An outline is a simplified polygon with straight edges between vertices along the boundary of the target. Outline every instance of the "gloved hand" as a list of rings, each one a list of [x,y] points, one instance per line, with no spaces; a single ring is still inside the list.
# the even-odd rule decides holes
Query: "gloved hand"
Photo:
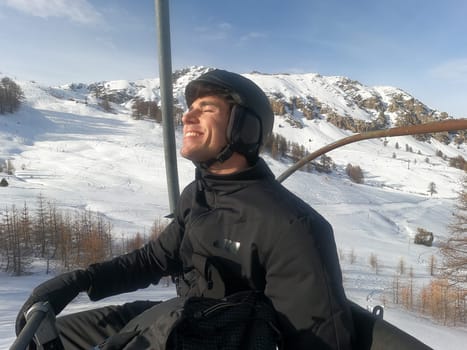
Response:
[[[88,272],[85,270],[75,270],[75,271],[64,273],[45,282],[36,287],[17,315],[15,329],[17,336],[26,324],[25,313],[35,303],[47,300],[52,307],[55,315],[59,314],[66,306],[70,302],[81,292],[90,288],[91,284],[91,279]]]

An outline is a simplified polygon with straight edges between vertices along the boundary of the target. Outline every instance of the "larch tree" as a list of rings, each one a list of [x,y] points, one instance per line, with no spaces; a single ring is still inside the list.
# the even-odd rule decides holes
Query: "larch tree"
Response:
[[[449,224],[450,235],[442,242],[441,251],[443,257],[442,266],[442,274],[451,282],[466,290],[467,282],[467,177],[463,184],[463,190],[460,192],[456,209],[453,213],[454,221],[450,226]]]

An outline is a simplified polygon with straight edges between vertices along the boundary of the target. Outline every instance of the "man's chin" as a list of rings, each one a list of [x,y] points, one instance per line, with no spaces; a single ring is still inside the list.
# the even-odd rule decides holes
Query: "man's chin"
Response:
[[[182,157],[186,159],[196,163],[200,163],[204,162],[208,160],[209,159],[193,152],[185,152],[181,151],[180,154]]]

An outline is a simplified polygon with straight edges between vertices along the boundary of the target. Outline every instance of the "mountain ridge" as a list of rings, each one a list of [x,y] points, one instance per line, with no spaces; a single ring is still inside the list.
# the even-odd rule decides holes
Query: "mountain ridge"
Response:
[[[378,98],[380,103],[389,104],[393,96],[400,96],[405,100],[411,100],[422,105],[424,109],[437,116],[443,114],[447,117],[447,113],[431,108],[405,91],[397,87],[381,85],[370,87],[344,76],[326,76],[316,73],[306,73],[300,74],[283,73],[275,74],[254,72],[241,74],[252,80],[265,90],[270,99],[278,96],[289,100],[295,97],[314,97],[318,103],[325,104],[330,110],[359,119],[370,120],[377,117],[370,106],[365,105],[372,98]],[[155,99],[160,103],[160,95],[154,91],[158,86],[159,78],[129,81],[125,80],[102,81],[89,84],[73,83],[63,85],[59,88],[73,90],[77,88],[87,87],[93,91],[97,88],[107,92],[107,97],[114,98],[110,92],[126,91],[128,99],[124,101],[117,99],[116,103],[124,103],[135,97],[141,97],[148,100]],[[213,68],[195,66],[188,68],[173,72],[173,94],[179,105],[185,107],[183,95],[184,86],[192,79]]]

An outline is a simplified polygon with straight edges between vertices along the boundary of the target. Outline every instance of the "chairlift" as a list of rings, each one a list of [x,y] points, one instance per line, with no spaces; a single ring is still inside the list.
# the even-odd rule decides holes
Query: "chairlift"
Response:
[[[168,0],[155,0],[159,53],[159,62],[162,116],[164,133],[164,143],[166,172],[169,194],[169,202],[171,211],[175,208],[179,193],[178,177],[176,162],[175,134],[172,113],[173,106],[172,89],[172,78]],[[377,304],[370,312],[349,299],[350,307],[356,331],[356,349],[363,350],[387,350],[391,349],[404,350],[427,350],[431,348],[416,338],[383,319],[383,308]],[[329,144],[302,158],[277,177],[278,182],[282,182],[307,163],[328,152],[351,143],[374,138],[389,137],[461,130],[467,130],[467,119],[456,119],[439,121],[430,123],[365,132],[352,135]],[[34,338],[39,349],[63,349],[55,325],[55,314],[48,303],[36,303],[27,311],[26,316],[27,323],[9,350],[24,350]]]

